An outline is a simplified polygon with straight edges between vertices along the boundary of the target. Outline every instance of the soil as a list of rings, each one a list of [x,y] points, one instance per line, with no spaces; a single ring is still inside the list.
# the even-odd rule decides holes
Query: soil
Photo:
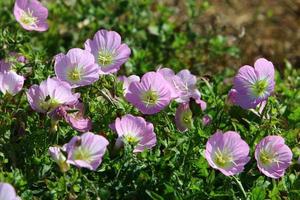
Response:
[[[236,45],[241,49],[240,58],[219,57],[215,64],[210,62],[204,63],[210,65],[210,69],[220,71],[225,67],[230,67],[237,68],[245,64],[252,65],[257,58],[264,57],[273,62],[275,66],[278,70],[283,70],[285,65],[285,60],[290,61],[295,68],[300,68],[300,0],[210,0],[206,1],[200,0],[190,1],[199,9],[206,2],[208,9],[204,12],[193,22],[195,31],[202,33],[206,33],[211,30],[229,38],[229,44]],[[162,2],[164,2],[179,9],[173,20],[179,23],[183,23],[190,20],[187,16],[187,9],[188,1],[184,0],[167,0]]]
[[[300,0],[244,0],[231,0],[223,1],[214,0],[210,1],[212,6],[205,13],[198,21],[202,22],[214,20],[216,26],[222,28],[225,33],[230,35],[233,41],[241,50],[241,59],[233,61],[239,65],[248,64],[252,65],[255,59],[259,57],[264,57],[272,61],[277,69],[283,69],[284,65],[284,60],[288,60],[296,67],[300,68]]]

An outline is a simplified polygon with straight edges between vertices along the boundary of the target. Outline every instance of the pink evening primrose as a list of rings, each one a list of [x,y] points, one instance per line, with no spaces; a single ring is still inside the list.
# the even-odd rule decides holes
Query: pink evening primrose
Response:
[[[255,154],[255,158],[257,161],[257,165],[260,171],[267,176],[272,178],[277,179],[283,176],[285,172],[285,171],[289,166],[291,164],[292,156],[292,152],[288,146],[285,143],[284,139],[280,136],[268,136],[264,138],[263,138],[256,147]]]
[[[13,96],[15,95],[22,90],[25,78],[23,76],[19,75],[15,72],[11,70],[9,71],[0,72],[0,91],[4,94],[8,93],[9,94]]]
[[[189,102],[190,98],[191,98],[195,99],[197,104],[201,103],[199,101],[201,97],[200,92],[197,88],[196,84],[197,82],[196,76],[192,74],[191,73],[189,70],[185,69],[180,71],[176,74],[179,78],[180,78],[183,84],[179,85],[180,91],[181,89],[181,94],[177,100],[176,98],[176,101],[181,103],[185,102]]]
[[[140,82],[132,82],[129,87],[126,95],[126,99],[142,112],[144,114],[153,114],[157,113],[166,107],[170,103],[171,99],[171,90],[169,85],[163,77],[162,75],[156,72],[148,72],[143,75]]]
[[[62,53],[55,56],[55,62],[54,67],[57,78],[61,80],[69,83],[73,88],[83,86],[89,85],[93,83],[99,79],[99,67],[95,64],[95,60],[93,55],[89,52],[78,48],[75,48],[68,51],[66,55],[62,54]]]
[[[48,16],[48,9],[42,5],[39,1],[35,0],[17,0],[15,1],[14,10],[14,15],[16,19],[21,25],[23,28],[29,31],[35,31],[42,32],[47,30],[48,28],[47,18]]]
[[[136,117],[129,114],[128,114],[120,118],[117,118],[114,123],[110,125],[111,129],[117,132],[118,136],[118,138],[116,142],[116,148],[119,148],[125,142],[132,144],[135,146],[133,152],[141,152],[145,150],[146,149],[150,149],[156,145],[156,135],[154,132],[154,128],[152,123],[146,122],[144,118],[140,117]]]
[[[47,78],[49,79],[43,81],[40,85],[32,85],[27,93],[27,98],[29,103],[33,110],[34,110],[41,113],[45,113],[50,112],[54,110],[58,107],[62,105],[72,105],[77,103],[80,95],[76,93],[77,94],[73,94],[71,86],[67,83],[59,80],[60,79],[54,78]]]
[[[83,103],[79,102],[75,103],[77,104],[71,105],[62,105],[57,108],[52,112],[51,113],[52,118],[57,119],[55,118],[61,119],[59,118],[64,118],[65,121],[74,129],[80,132],[86,132],[92,129],[92,122],[90,118],[84,117],[84,107]]]
[[[249,147],[247,143],[243,140],[241,138],[239,134],[233,131],[228,131],[224,133],[218,131],[213,135],[211,136],[206,144],[205,156],[210,166],[221,171],[225,176],[231,176],[241,172],[244,170],[244,167],[250,159],[249,154]]]
[[[100,68],[101,74],[108,74],[117,72],[120,69],[121,65],[125,63],[128,59],[131,53],[130,48],[125,44],[121,42],[121,36],[117,32],[101,29],[95,34],[93,39],[88,39],[85,43],[85,49],[93,54],[96,63]]]
[[[173,70],[169,68],[161,68],[156,71],[160,73],[169,84],[171,89],[171,98],[180,103],[186,103],[190,102],[191,99],[194,99],[196,104],[200,107],[203,112],[206,108],[206,102],[202,100],[201,99],[201,95],[199,90],[198,90],[196,85],[197,81],[196,76],[192,74],[191,73],[190,71],[186,69],[182,70],[176,74],[175,74]]]
[[[15,70],[15,65],[18,63],[25,63],[26,61],[25,57],[19,54],[12,52],[11,52],[8,59],[4,59],[0,60],[0,91],[4,94],[9,94],[13,96],[20,92],[23,87],[25,79],[23,76],[17,74]]]
[[[98,168],[102,161],[102,157],[103,157],[106,151],[107,147],[109,143],[107,139],[102,136],[94,134],[90,132],[86,132],[88,133],[85,133],[80,136],[74,136],[70,141],[70,142],[64,145],[64,148],[68,154],[67,163],[74,165],[80,168],[86,168],[94,171]]]
[[[257,59],[253,67],[247,65],[240,68],[237,75],[235,76],[233,89],[230,90],[229,95],[229,99],[231,103],[238,105],[245,109],[255,108],[260,103],[266,100],[271,95],[274,90],[275,83],[274,80],[274,68],[273,63],[263,58]]]

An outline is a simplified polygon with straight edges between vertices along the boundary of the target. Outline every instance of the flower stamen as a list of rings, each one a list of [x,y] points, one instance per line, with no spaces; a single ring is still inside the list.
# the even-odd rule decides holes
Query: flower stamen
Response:
[[[37,17],[34,17],[33,15],[33,11],[29,9],[28,10],[27,12],[23,11],[22,10],[20,21],[24,24],[30,26],[37,26],[35,25],[39,22],[38,21]]]
[[[107,66],[112,64],[113,62],[113,54],[111,52],[107,51],[103,50],[105,51],[99,51],[98,56],[98,63],[101,64],[102,67],[107,67]]]
[[[151,90],[147,90],[149,91],[144,91],[146,92],[142,93],[141,98],[142,102],[146,104],[146,107],[150,107],[149,106],[151,107],[156,105],[158,100],[158,96],[156,91]]]

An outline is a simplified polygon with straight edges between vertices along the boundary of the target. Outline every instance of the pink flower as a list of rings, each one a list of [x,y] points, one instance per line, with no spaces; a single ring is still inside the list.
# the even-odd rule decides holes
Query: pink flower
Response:
[[[25,60],[24,56],[21,55],[13,52],[11,52],[9,57],[8,60],[2,59],[4,60],[0,60],[0,91],[4,94],[8,93],[9,94],[14,96],[15,95],[19,92],[20,92],[23,87],[25,78],[23,76],[19,75],[15,72],[15,65],[18,63],[25,63],[26,60]]]
[[[196,83],[197,81],[196,76],[192,75],[190,71],[185,69],[186,70],[182,70],[175,75],[175,74],[172,69],[168,68],[162,68],[157,70],[158,74],[159,72],[169,84],[171,93],[171,98],[176,100],[177,102],[182,103],[188,103],[191,99],[191,98],[195,100],[195,101],[200,107],[203,112],[206,108],[206,102],[202,101],[200,92],[197,88]]]
[[[274,80],[274,67],[272,63],[264,58],[259,58],[255,63],[253,67],[247,65],[240,68],[237,75],[235,76],[233,89],[229,92],[229,99],[231,103],[238,105],[245,109],[255,108],[260,103],[268,99],[274,90],[275,83]]]
[[[177,75],[181,80],[183,84],[181,85],[179,85],[180,91],[181,89],[181,94],[179,98],[175,100],[178,102],[189,102],[190,98],[196,99],[194,100],[200,99],[201,96],[199,91],[196,86],[197,80],[195,75],[192,75],[190,71],[186,69],[184,69],[177,73]]]
[[[93,39],[88,39],[85,43],[85,49],[93,54],[95,60],[97,64],[100,68],[101,73],[104,74],[108,74],[116,72],[120,69],[121,65],[125,63],[128,59],[131,53],[131,51],[126,44],[122,44],[120,35],[117,32],[104,30],[100,30],[95,34]]]
[[[223,134],[222,132],[217,132],[209,138],[208,143],[207,141],[206,147],[205,156],[210,166],[221,171],[225,176],[231,176],[241,172],[244,170],[244,167],[250,159],[249,154],[249,147],[247,143],[243,140],[241,138],[239,134],[232,131],[228,131]]]
[[[22,90],[25,78],[24,77],[19,75],[15,72],[11,70],[12,71],[8,71],[0,72],[0,89],[3,94],[5,94],[7,93],[14,96],[15,95]]]
[[[168,83],[169,83],[171,92],[171,98],[174,99],[175,99],[181,96],[182,95],[182,91],[180,87],[184,84],[179,76],[175,75],[174,71],[172,69],[168,68],[162,68],[157,70],[157,72],[161,74]]]
[[[17,21],[20,23],[23,28],[29,31],[40,31],[38,32],[46,31],[48,28],[47,20],[48,14],[48,9],[43,6],[39,1],[35,0],[16,0],[14,7],[14,15]]]
[[[171,100],[171,92],[169,84],[165,80],[162,75],[156,72],[148,72],[144,74],[140,82],[132,82],[129,87],[128,92],[126,95],[126,99],[142,112],[142,113],[147,114],[153,114],[158,112],[165,108],[169,104]]]
[[[284,175],[285,171],[289,166],[291,163],[292,157],[292,153],[290,149],[285,143],[284,139],[280,136],[268,136],[264,138],[263,138],[256,147],[255,154],[255,158],[257,161],[257,165],[260,171],[267,176],[276,179],[281,177]]]
[[[67,162],[68,163],[76,166],[80,168],[86,168],[94,171],[98,168],[102,161],[102,158],[106,151],[107,147],[109,143],[106,138],[102,136],[93,134],[94,133],[88,132],[80,136],[75,136],[71,139],[69,143],[65,144],[64,147],[65,148],[68,155]]]
[[[92,123],[91,119],[87,118],[84,117],[84,106],[82,103],[78,102],[76,104],[72,105],[63,105],[55,109],[51,114],[52,117],[54,118],[58,118],[63,117],[66,122],[70,124],[72,128],[80,132],[86,132],[92,129]]]
[[[82,50],[78,48],[75,48],[68,51],[67,55],[61,54],[55,56],[55,63],[54,67],[57,78],[61,80],[69,83],[73,88],[83,86],[89,85],[93,83],[99,79],[99,69],[95,62],[94,56],[89,52],[85,50]]]
[[[78,94],[73,94],[71,89],[72,89],[70,85],[68,83],[61,81],[56,78],[48,78],[48,79],[44,81],[39,85],[32,85],[27,93],[27,98],[32,108],[38,112],[45,113],[50,112],[54,110],[58,107],[62,105],[72,105],[77,103],[80,95]]]
[[[127,114],[121,118],[117,118],[114,123],[110,125],[111,129],[117,132],[118,134],[118,138],[116,142],[116,147],[118,148],[119,147],[125,142],[132,144],[135,146],[133,152],[141,152],[145,150],[146,149],[150,149],[156,145],[156,136],[154,132],[154,128],[152,123],[147,122],[141,117],[136,117],[129,114]]]

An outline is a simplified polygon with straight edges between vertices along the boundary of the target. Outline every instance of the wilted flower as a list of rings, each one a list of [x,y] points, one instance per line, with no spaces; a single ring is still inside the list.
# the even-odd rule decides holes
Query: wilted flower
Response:
[[[281,177],[284,175],[285,171],[289,166],[291,163],[292,157],[292,153],[288,146],[285,143],[284,139],[280,136],[268,136],[264,138],[263,138],[256,147],[255,154],[255,158],[257,161],[257,165],[260,171],[267,176],[276,179]]]
[[[247,143],[243,140],[241,138],[239,134],[232,131],[228,131],[223,134],[222,132],[217,132],[209,138],[208,143],[207,141],[206,147],[205,156],[210,166],[221,171],[224,175],[229,176],[234,175],[243,171],[245,164],[250,160],[249,153],[249,147]]]
[[[69,164],[66,162],[67,160],[65,156],[61,151],[61,148],[59,147],[49,147],[49,153],[54,161],[57,163],[60,168],[61,171],[64,172],[68,171],[69,169]]]
[[[38,32],[46,31],[48,28],[47,20],[48,14],[48,9],[42,5],[39,1],[35,0],[16,0],[14,7],[14,15],[16,19],[21,25],[24,29],[31,31],[40,31]]]
[[[106,151],[107,146],[109,143],[106,138],[102,136],[93,134],[94,133],[88,132],[80,136],[75,136],[71,139],[69,143],[65,144],[64,147],[65,148],[68,155],[67,162],[68,163],[76,166],[80,168],[87,168],[91,170],[96,170],[101,163],[102,162],[102,158]]]
[[[24,77],[19,75],[15,72],[11,70],[9,71],[0,72],[0,89],[3,94],[5,94],[7,93],[14,96],[15,95],[23,88],[24,81],[25,79]]]
[[[175,117],[175,121],[177,129],[182,132],[188,131],[187,130],[192,128],[193,124],[192,111],[191,111],[188,103],[183,103],[179,105],[176,111]]]
[[[65,104],[68,105],[73,105],[77,103],[79,96],[79,94],[73,94],[71,90],[72,89],[70,85],[68,83],[61,81],[56,78],[48,78],[48,79],[44,81],[39,85],[32,85],[27,93],[27,98],[32,108],[33,109],[39,112],[44,113],[51,111],[52,111],[61,105]]]
[[[133,82],[138,82],[140,81],[140,77],[135,75],[132,75],[128,77],[124,76],[120,76],[119,75],[118,80],[124,83],[123,84],[124,95],[126,95],[128,91],[129,87],[129,85]]]
[[[120,118],[117,118],[114,123],[110,126],[112,130],[116,131],[118,135],[118,138],[116,142],[116,146],[119,147],[123,144],[124,141],[128,143],[133,144],[135,147],[133,151],[134,152],[141,152],[145,150],[143,149],[150,149],[156,145],[156,136],[154,132],[154,128],[152,123],[147,122],[141,117],[136,117],[129,114],[128,114]]]
[[[202,122],[204,126],[206,126],[210,124],[212,120],[210,116],[208,115],[204,115],[202,119]]]
[[[165,108],[170,102],[171,98],[170,86],[160,74],[155,72],[148,72],[144,74],[140,82],[132,82],[129,87],[128,92],[126,95],[126,99],[136,107],[144,114],[153,114],[158,112]]]
[[[82,132],[86,132],[92,129],[92,123],[91,119],[87,118],[84,117],[84,106],[82,103],[78,102],[76,104],[72,105],[64,105],[60,106],[57,108],[52,112],[51,113],[52,119],[53,117],[55,121],[56,118],[64,118],[65,121],[71,125],[71,127],[78,131]]]
[[[7,183],[0,182],[0,200],[21,200],[20,197],[18,197],[13,186]]]
[[[93,55],[89,52],[78,48],[75,48],[68,51],[69,52],[65,55],[61,53],[55,56],[55,63],[54,67],[55,69],[55,73],[58,79],[68,82],[73,88],[92,84],[99,79],[99,67],[95,64],[95,60]]]
[[[270,96],[274,89],[275,84],[274,79],[274,67],[272,63],[264,58],[257,59],[253,67],[247,65],[240,68],[237,75],[235,76],[233,89],[229,93],[229,100],[233,103],[238,105],[245,109],[254,108],[260,103],[265,100]]]
[[[89,39],[85,42],[85,49],[91,52],[94,56],[96,62],[100,68],[102,74],[108,74],[116,72],[120,69],[121,65],[127,61],[131,53],[131,51],[126,44],[121,44],[121,38],[119,34],[117,32],[104,30],[102,29],[97,32],[94,36],[93,40]]]

